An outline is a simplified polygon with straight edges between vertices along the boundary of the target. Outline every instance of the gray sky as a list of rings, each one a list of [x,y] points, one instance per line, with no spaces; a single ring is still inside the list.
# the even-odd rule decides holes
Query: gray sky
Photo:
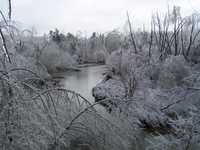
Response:
[[[80,30],[85,33],[89,34],[94,31],[100,32],[104,32],[109,31],[113,29],[119,28],[123,29],[126,19],[126,11],[129,11],[130,16],[132,20],[134,26],[137,30],[138,27],[148,23],[151,16],[152,12],[161,11],[166,11],[168,6],[176,5],[181,6],[181,10],[183,15],[188,15],[194,10],[200,10],[200,0],[13,0],[13,19],[21,23],[21,27],[28,28],[32,27],[36,28],[38,33],[48,32],[50,29],[57,28],[64,32],[70,32],[75,33]],[[0,9],[6,6],[6,0],[0,0]]]

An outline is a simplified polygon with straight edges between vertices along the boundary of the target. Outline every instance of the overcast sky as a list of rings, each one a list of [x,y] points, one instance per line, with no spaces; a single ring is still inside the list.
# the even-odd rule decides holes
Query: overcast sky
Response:
[[[183,15],[189,15],[193,10],[200,11],[200,0],[13,0],[13,19],[21,23],[21,27],[28,28],[33,27],[37,29],[38,33],[48,32],[50,29],[57,28],[64,32],[70,32],[75,33],[80,30],[85,33],[89,34],[94,31],[101,32],[105,32],[114,29],[118,28],[122,29],[125,24],[126,20],[126,11],[129,11],[129,13],[135,28],[142,27],[143,24],[147,24],[151,16],[152,12],[161,11],[165,11],[169,5],[171,7],[175,5],[181,6],[181,10]],[[0,9],[6,8],[6,0],[0,0]]]

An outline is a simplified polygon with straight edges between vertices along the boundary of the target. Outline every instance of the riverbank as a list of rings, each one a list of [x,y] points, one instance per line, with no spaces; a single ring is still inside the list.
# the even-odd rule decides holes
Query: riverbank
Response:
[[[107,79],[106,75],[103,80],[99,83],[92,89],[92,93],[95,98],[95,101],[98,102],[107,98],[117,98],[124,97],[125,95],[125,90],[123,84],[118,77],[114,77]]]
[[[76,65],[77,68],[81,68],[88,67],[98,66],[105,65],[105,63],[86,63],[82,64]]]
[[[106,64],[100,63],[86,63],[84,64],[79,64],[72,67],[61,68],[57,67],[56,71],[52,72],[49,72],[53,79],[62,79],[66,76],[64,75],[67,74],[71,72],[78,72],[82,70],[84,68],[91,67],[102,66]]]

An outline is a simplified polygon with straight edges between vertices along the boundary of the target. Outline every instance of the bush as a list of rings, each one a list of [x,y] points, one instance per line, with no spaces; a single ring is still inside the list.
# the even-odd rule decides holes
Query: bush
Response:
[[[120,48],[121,42],[121,38],[120,34],[116,31],[111,31],[113,32],[108,33],[108,36],[107,34],[105,41],[106,39],[105,44],[106,48],[109,53],[113,53],[111,52],[118,50]]]
[[[161,65],[161,68],[158,81],[159,82],[158,84],[163,88],[171,88],[175,86],[179,86],[183,84],[183,79],[191,75],[191,71],[185,60],[183,56],[169,56],[165,61],[163,65]]]
[[[106,61],[106,63],[111,69],[112,67],[112,69],[117,75],[120,71],[120,67],[121,61],[120,63],[121,59],[121,53],[118,51],[114,51],[116,52],[112,52],[108,57]]]
[[[40,59],[42,63],[46,66],[49,72],[53,72],[57,71],[58,68],[66,69],[71,67],[76,64],[75,60],[66,52],[61,51],[55,43],[52,43],[48,45],[44,50]]]
[[[97,63],[105,63],[106,59],[106,55],[104,51],[102,50],[100,51],[96,51],[95,54],[95,58]]]

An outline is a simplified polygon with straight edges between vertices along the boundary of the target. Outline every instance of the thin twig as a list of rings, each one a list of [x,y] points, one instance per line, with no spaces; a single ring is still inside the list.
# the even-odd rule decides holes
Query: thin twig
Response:
[[[128,12],[127,11],[127,16],[129,27],[130,34],[133,46],[134,46],[135,52],[136,54],[137,52],[137,48],[136,43],[134,39],[134,34],[133,36],[132,28],[129,16]]]
[[[5,54],[9,61],[10,64],[11,62],[11,61],[8,50],[6,42],[6,40],[3,33],[1,27],[0,30],[0,35],[2,42],[3,46],[3,50]]]

